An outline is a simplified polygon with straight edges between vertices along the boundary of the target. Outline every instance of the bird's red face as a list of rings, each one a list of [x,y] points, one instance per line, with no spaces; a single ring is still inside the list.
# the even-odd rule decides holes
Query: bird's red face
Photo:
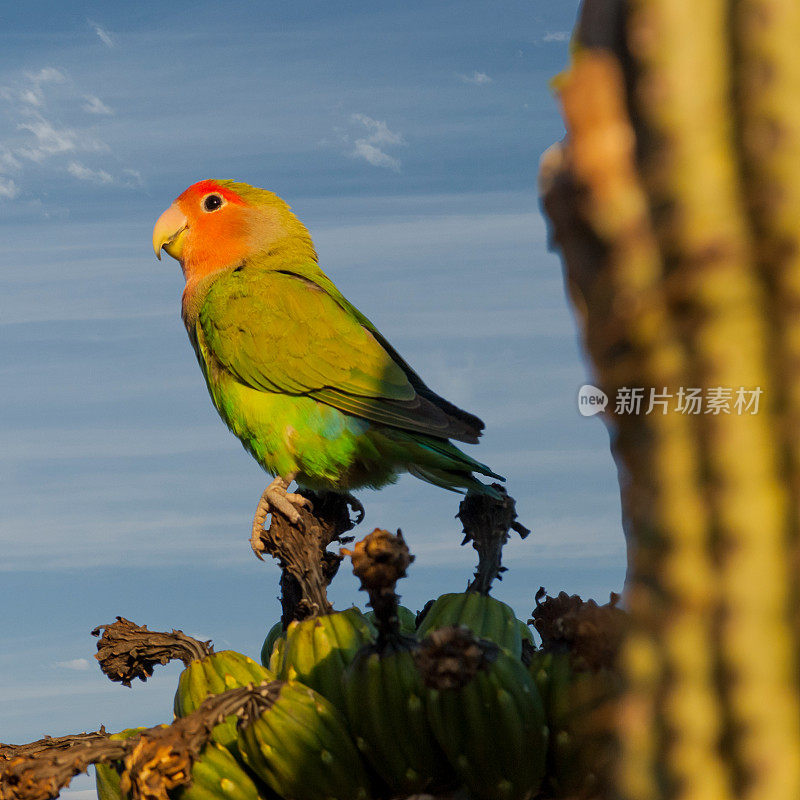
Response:
[[[258,212],[234,192],[213,180],[203,180],[187,188],[158,219],[153,230],[153,246],[156,256],[160,259],[162,249],[180,262],[187,280],[193,280],[242,260],[251,250],[254,233],[259,227]]]

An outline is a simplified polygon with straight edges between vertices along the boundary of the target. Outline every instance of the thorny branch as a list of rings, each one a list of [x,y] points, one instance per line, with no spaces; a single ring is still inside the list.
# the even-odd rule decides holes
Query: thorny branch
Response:
[[[46,751],[54,753],[67,751],[77,744],[92,743],[107,740],[108,735],[103,726],[97,732],[88,732],[57,737],[46,736],[33,742],[17,745],[0,743],[0,763],[22,756],[33,756]]]
[[[47,739],[23,745],[0,745],[0,800],[52,800],[69,784],[74,776],[87,770],[90,764],[122,762],[124,766],[121,785],[124,792],[130,792],[132,800],[169,800],[167,792],[191,782],[191,769],[206,744],[214,727],[232,714],[239,716],[239,726],[248,726],[275,702],[283,684],[279,680],[232,689],[207,698],[196,711],[171,723],[142,730],[138,735],[122,740],[110,739],[104,731]]]

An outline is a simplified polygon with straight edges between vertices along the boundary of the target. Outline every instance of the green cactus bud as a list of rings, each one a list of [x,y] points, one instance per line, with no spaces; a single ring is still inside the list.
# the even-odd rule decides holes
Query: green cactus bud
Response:
[[[273,692],[271,705],[256,721],[242,729],[237,745],[244,761],[267,785],[281,796],[295,800],[367,800],[370,796],[369,781],[355,745],[350,737],[345,719],[337,709],[317,692],[297,682],[274,681],[270,686]]]
[[[454,774],[432,731],[425,708],[425,687],[412,653],[419,646],[415,638],[399,637],[381,648],[376,645],[367,646],[360,651],[344,675],[344,686],[348,720],[360,751],[394,793],[403,796],[441,787],[453,782]]]
[[[210,740],[204,749],[199,760],[192,766],[192,783],[181,792],[174,800],[206,800],[212,797],[221,800],[262,800],[272,794],[260,782],[256,782],[228,749]]]
[[[269,630],[261,649],[260,658],[262,665],[268,669],[270,666],[270,659],[277,642],[282,636],[285,638],[283,625],[281,621],[277,621]]]
[[[558,796],[590,796],[597,791],[598,776],[607,773],[612,752],[607,746],[606,737],[597,734],[602,728],[604,714],[621,687],[619,674],[605,667],[595,670],[586,667],[576,668],[571,654],[567,652],[544,652],[540,650],[534,653],[529,669],[531,675],[540,690],[551,735],[548,750],[547,784],[551,792]]]
[[[476,638],[466,627],[451,626],[434,631],[420,646],[415,657],[427,688],[426,702],[429,719],[437,740],[473,796],[482,800],[527,800],[536,793],[544,777],[548,734],[542,702],[535,684],[521,662],[490,641]]]
[[[436,629],[448,626],[466,626],[478,637],[488,639],[506,650],[513,656],[520,659],[522,651],[522,636],[520,623],[510,606],[490,596],[474,592],[443,594],[430,606],[420,623],[417,633],[418,637],[422,639]]]
[[[245,686],[251,683],[257,684],[273,679],[274,675],[249,657],[231,650],[209,654],[204,658],[190,662],[181,675],[175,697],[174,712],[177,717],[184,717],[197,709],[204,699],[210,695],[219,694],[231,688]],[[232,715],[214,729],[213,739],[228,748],[232,748],[238,736],[235,716]]]
[[[175,792],[172,800],[209,800],[214,797],[223,800],[264,800],[272,795],[270,790],[253,779],[227,748],[210,740],[203,750],[200,756],[193,764],[191,772],[191,783]],[[95,765],[98,800],[130,800],[129,793],[123,792],[120,785],[122,767],[121,763]],[[112,735],[111,739],[126,739],[139,733],[144,728],[134,728]]]
[[[342,675],[362,647],[373,642],[376,634],[373,626],[356,607],[347,610],[291,623],[288,628],[277,671],[278,678],[282,680],[297,680],[317,691],[344,713],[346,708],[342,684]]]
[[[95,778],[98,800],[128,800],[124,797],[120,785],[122,764],[117,762],[95,764]],[[146,728],[139,727],[126,729],[108,737],[113,740],[122,740],[131,738]]]

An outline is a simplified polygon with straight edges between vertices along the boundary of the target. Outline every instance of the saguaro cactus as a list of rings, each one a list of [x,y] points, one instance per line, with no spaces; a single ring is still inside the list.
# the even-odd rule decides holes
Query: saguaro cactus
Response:
[[[800,627],[797,623],[800,474],[800,108],[800,5],[788,0],[597,0],[587,0],[576,31],[571,67],[557,80],[568,136],[541,160],[543,202],[565,262],[568,287],[600,387],[613,399],[605,414],[618,464],[629,546],[629,574],[625,597],[634,621],[620,656],[627,686],[615,717],[620,763],[609,793],[633,800],[662,798],[795,798],[800,796],[800,705],[797,682]],[[643,389],[639,411],[613,402],[633,389]],[[692,388],[706,407],[686,407]]]

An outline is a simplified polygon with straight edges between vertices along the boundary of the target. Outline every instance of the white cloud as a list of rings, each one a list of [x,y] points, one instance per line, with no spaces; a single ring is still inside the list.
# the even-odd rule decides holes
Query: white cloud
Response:
[[[50,66],[19,74],[0,88],[0,198],[16,197],[32,163],[49,167],[62,174],[66,173],[79,180],[99,185],[113,184],[127,188],[137,188],[143,184],[141,173],[126,166],[115,175],[88,159],[75,159],[79,153],[107,153],[110,147],[94,133],[102,130],[102,119],[112,116],[115,112],[99,97],[76,85],[67,73]],[[86,125],[86,113],[96,118],[90,128]]]
[[[71,161],[67,167],[67,171],[74,177],[78,179],[98,184],[110,184],[114,183],[114,178],[107,171],[100,169],[94,170],[76,161]]]
[[[56,68],[50,67],[46,67],[35,73],[25,73],[31,84],[31,88],[23,89],[21,93],[21,100],[35,106],[41,106],[44,101],[42,86],[46,84],[62,84],[67,82],[67,78],[65,74]]]
[[[115,112],[99,98],[93,95],[85,95],[86,102],[82,105],[82,108],[89,113],[100,115],[111,115]]]
[[[353,154],[357,157],[362,158],[366,161],[374,166],[387,167],[396,171],[400,170],[400,161],[384,152],[381,149],[364,139],[360,139],[355,142]]]
[[[351,114],[351,119],[364,125],[370,132],[368,139],[369,143],[390,145],[393,144],[401,145],[405,143],[402,135],[390,131],[385,122],[376,120],[362,113]]]
[[[38,86],[44,83],[63,83],[67,81],[66,75],[58,69],[51,67],[44,67],[36,73],[26,73],[26,75],[32,82]]]
[[[122,172],[125,177],[124,181],[124,185],[132,187],[141,187],[144,182],[141,174],[138,170],[130,169],[123,169]]]
[[[367,135],[355,139],[352,153],[354,157],[360,158],[375,166],[388,168],[399,172],[401,164],[400,160],[385,152],[381,147],[394,146],[401,146],[406,144],[401,134],[396,133],[390,130],[386,122],[377,120],[361,113],[351,114],[351,120],[361,125],[367,129]]]
[[[104,45],[109,48],[113,48],[115,44],[114,38],[110,32],[97,23],[87,19],[88,24],[92,27],[94,31]]]
[[[85,671],[89,669],[92,663],[86,658],[77,658],[71,660],[55,662],[55,667],[65,669],[77,671]]]
[[[41,94],[33,89],[25,89],[20,92],[20,99],[27,104],[38,107],[42,105],[43,100]]]
[[[32,161],[41,162],[48,156],[75,150],[76,144],[74,132],[66,128],[58,129],[48,120],[39,114],[35,114],[32,122],[20,123],[18,129],[28,131],[33,134],[36,141],[36,147],[23,146],[17,150],[17,154]]]
[[[567,31],[556,31],[554,32],[548,32],[543,36],[542,41],[547,42],[568,42],[570,38],[570,33]]]
[[[476,85],[486,85],[492,83],[493,79],[486,73],[475,70],[471,75],[457,73],[459,78],[464,82]]]
[[[0,178],[0,197],[8,199],[13,199],[19,194],[19,190],[16,184],[13,180],[1,177]]]
[[[17,158],[15,158],[11,151],[2,145],[0,145],[0,173],[20,169],[21,165]]]
[[[44,95],[42,86],[49,83],[58,84],[65,83],[67,79],[64,73],[52,67],[46,67],[35,73],[25,72],[27,85],[18,88],[4,87],[0,88],[0,97],[6,100],[21,102],[24,106],[41,107],[44,103]]]

